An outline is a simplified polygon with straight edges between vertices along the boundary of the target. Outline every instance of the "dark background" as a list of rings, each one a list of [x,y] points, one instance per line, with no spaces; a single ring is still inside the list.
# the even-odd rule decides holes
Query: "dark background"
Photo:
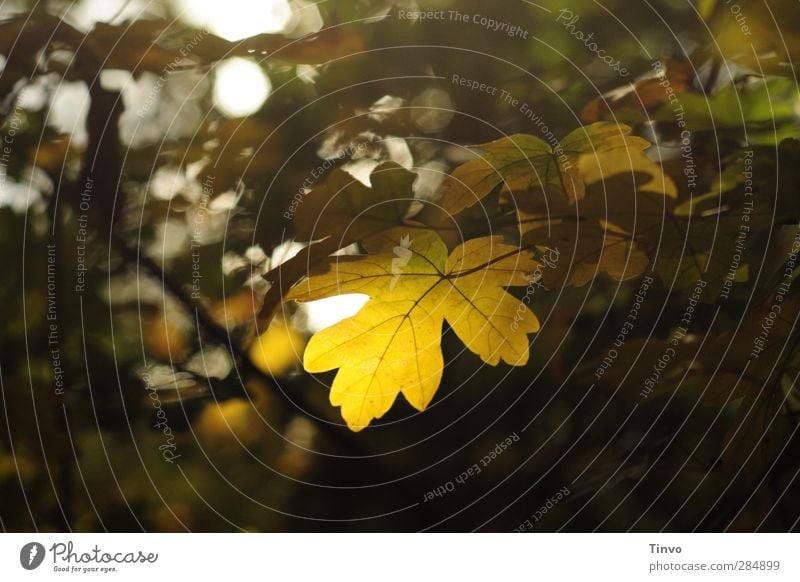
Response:
[[[789,331],[773,335],[767,376],[755,383],[782,391],[777,423],[744,422],[745,448],[722,461],[722,451],[742,401],[737,397],[724,406],[700,405],[695,385],[681,378],[698,354],[721,363],[721,345],[752,346],[753,334],[736,325],[748,320],[754,329],[771,304],[797,223],[797,89],[792,62],[800,46],[800,13],[796,1],[738,2],[751,35],[745,35],[729,4],[697,0],[539,2],[543,8],[518,0],[400,3],[347,0],[319,4],[325,34],[290,46],[292,31],[231,42],[207,32],[178,65],[174,59],[200,29],[182,18],[180,2],[155,2],[144,13],[126,12],[112,21],[94,5],[100,25],[77,17],[81,2],[4,2],[0,49],[6,58],[0,78],[8,152],[0,194],[0,378],[0,526],[7,531],[462,531],[793,530],[799,524],[794,321],[798,314],[788,301],[782,314]],[[593,372],[616,336],[641,280],[620,283],[602,275],[585,287],[536,291],[531,305],[542,322],[526,367],[487,366],[444,329],[445,377],[430,408],[418,414],[401,397],[386,416],[361,433],[350,433],[326,398],[332,374],[313,377],[301,370],[299,352],[310,332],[305,315],[289,304],[262,362],[248,359],[258,310],[245,283],[265,265],[256,247],[275,265],[294,226],[283,217],[295,193],[325,154],[367,143],[367,160],[410,162],[414,169],[450,170],[467,159],[462,147],[536,129],[535,124],[499,98],[452,84],[453,73],[505,89],[531,105],[558,137],[589,121],[583,108],[599,95],[630,84],[665,56],[685,64],[689,76],[682,84],[700,182],[695,194],[729,194],[728,209],[742,190],[742,152],[753,149],[757,195],[772,209],[771,222],[748,240],[749,275],[736,283],[731,299],[700,302],[690,329],[698,349],[683,358],[655,396],[643,400],[623,383],[594,383]],[[259,63],[273,90],[258,111],[244,118],[226,116],[214,102],[215,67],[232,55]],[[668,339],[692,289],[657,279],[642,307],[635,336]],[[626,122],[676,160],[677,127],[659,103],[635,103],[607,117]],[[399,10],[457,10],[522,27],[528,38],[511,37],[470,22],[403,20]],[[556,20],[561,8],[580,16],[577,25],[631,72],[623,79]],[[91,179],[85,291],[76,293],[80,199]],[[201,243],[190,244],[204,182],[212,199],[238,192],[235,204],[209,213]],[[88,108],[75,127],[60,127],[50,109],[77,107],[65,90],[75,90]],[[519,438],[480,471],[459,484],[457,478],[513,434]],[[100,71],[128,71],[140,90],[114,88]],[[196,358],[201,348],[218,371],[223,378],[206,378]],[[63,367],[64,394],[56,393],[52,345]],[[48,256],[52,271],[56,318],[48,321]],[[374,104],[387,95],[402,100],[399,108],[384,112]],[[192,299],[193,268],[202,268],[200,301]],[[436,184],[419,179],[417,196],[431,198]],[[167,442],[180,457],[170,464],[158,448]],[[158,427],[156,393],[172,437]],[[57,344],[47,344],[51,322],[57,324]],[[614,365],[621,371],[637,367],[624,357]],[[705,378],[713,387],[724,371],[711,371]],[[668,160],[678,187],[686,182]],[[297,78],[313,69],[313,83]],[[158,385],[148,392],[144,374]]]

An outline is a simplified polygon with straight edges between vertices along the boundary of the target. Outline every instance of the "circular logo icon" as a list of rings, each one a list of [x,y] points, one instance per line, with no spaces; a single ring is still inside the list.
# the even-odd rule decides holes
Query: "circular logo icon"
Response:
[[[35,542],[30,542],[23,546],[20,552],[20,562],[23,568],[27,570],[33,570],[40,566],[45,557],[45,549],[42,544]]]

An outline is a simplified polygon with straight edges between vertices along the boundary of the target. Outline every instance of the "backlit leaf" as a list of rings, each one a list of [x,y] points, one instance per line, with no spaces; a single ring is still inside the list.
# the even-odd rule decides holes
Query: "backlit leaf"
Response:
[[[400,392],[417,410],[424,410],[431,401],[441,381],[444,362],[440,345],[443,324],[445,319],[468,348],[489,364],[524,365],[529,357],[528,333],[538,331],[539,323],[535,315],[520,301],[504,291],[503,287],[527,285],[537,264],[525,251],[502,242],[501,237],[489,237],[467,241],[449,254],[441,238],[432,231],[410,232],[398,227],[373,241],[367,257],[342,257],[328,273],[311,277],[297,285],[287,296],[287,300],[309,301],[343,293],[364,293],[373,298],[356,315],[318,333],[309,342],[304,359],[305,368],[312,373],[340,368],[331,388],[331,403],[342,407],[342,415],[352,430],[358,431],[386,413]]]

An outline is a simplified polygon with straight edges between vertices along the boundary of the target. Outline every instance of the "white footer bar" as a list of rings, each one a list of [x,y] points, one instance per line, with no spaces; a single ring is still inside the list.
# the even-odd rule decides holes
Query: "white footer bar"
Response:
[[[800,580],[800,538],[788,534],[300,534],[1,534],[0,539],[0,580],[92,579],[122,581],[167,580],[171,577],[201,575],[203,580],[226,576],[225,580],[251,579],[254,574],[261,580],[315,580],[352,582],[373,577],[381,582],[440,579],[445,580],[592,580],[596,578],[623,581],[716,580],[722,579],[762,581]]]

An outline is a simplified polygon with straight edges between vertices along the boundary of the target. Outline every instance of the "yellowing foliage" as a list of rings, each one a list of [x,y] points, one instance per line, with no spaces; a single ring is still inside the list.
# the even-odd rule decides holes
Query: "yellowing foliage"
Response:
[[[220,403],[210,402],[204,407],[195,423],[195,429],[200,436],[216,443],[233,443],[250,444],[260,437],[264,429],[264,422],[260,417],[252,402],[241,398],[234,398]]]
[[[503,287],[526,286],[537,265],[528,252],[505,243],[498,236],[469,240],[450,253],[437,233],[424,230],[411,233],[398,227],[370,243],[368,256],[338,259],[330,272],[304,280],[290,292],[287,299],[309,301],[343,293],[366,293],[373,299],[356,315],[318,333],[310,340],[303,363],[308,371],[319,372],[340,368],[331,388],[331,403],[342,408],[342,415],[352,430],[359,431],[388,411],[400,392],[417,410],[424,410],[434,396],[442,377],[443,359],[440,344],[445,319],[468,348],[489,364],[495,365],[502,361],[512,365],[524,365],[529,357],[528,334],[539,330],[539,323],[534,313],[518,300],[504,291]]]
[[[249,349],[249,357],[254,366],[265,373],[275,377],[285,375],[300,363],[306,341],[305,337],[292,327],[282,322],[273,322],[263,334],[254,340]]]
[[[660,169],[642,153],[651,145],[646,139],[630,135],[631,129],[625,125],[599,122],[574,130],[554,145],[532,135],[517,134],[478,146],[484,153],[478,158],[457,167],[446,180],[446,190],[442,205],[448,212],[455,213],[475,204],[501,185],[504,191],[519,192],[534,189],[544,189],[559,192],[569,200],[577,200],[585,196],[585,172],[591,172],[591,158],[597,158],[597,164],[608,175],[623,172],[643,171],[654,176],[651,189],[662,183]]]

